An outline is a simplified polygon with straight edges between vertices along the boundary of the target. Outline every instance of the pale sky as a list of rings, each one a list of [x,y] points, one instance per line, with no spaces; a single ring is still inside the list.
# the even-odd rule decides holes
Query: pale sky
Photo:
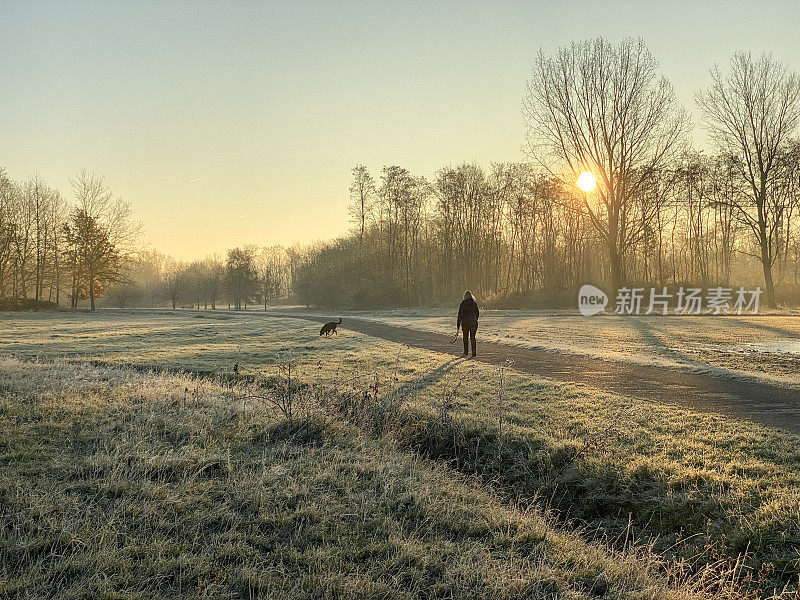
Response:
[[[626,36],[642,36],[686,108],[696,116],[693,93],[708,85],[708,70],[715,62],[725,66],[733,50],[766,51],[800,71],[800,2],[414,2],[410,1],[338,2],[39,2],[0,0],[0,165],[18,181],[35,173],[70,198],[69,178],[84,167],[104,175],[114,192],[131,201],[153,247],[181,259],[198,257],[239,245],[305,242],[336,237],[346,230],[350,169],[362,162],[378,180],[383,165],[397,164],[430,178],[442,166],[460,163],[522,160],[523,131],[520,105],[532,62],[540,47],[549,53],[568,42],[601,35],[615,42]]]

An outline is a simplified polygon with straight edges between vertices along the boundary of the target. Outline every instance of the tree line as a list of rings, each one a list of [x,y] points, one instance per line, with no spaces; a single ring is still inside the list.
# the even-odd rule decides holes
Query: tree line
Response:
[[[128,267],[129,279],[113,288],[106,299],[107,305],[120,308],[133,307],[193,307],[199,309],[216,309],[221,302],[231,309],[246,309],[250,305],[261,305],[266,310],[271,302],[284,299],[291,295],[291,284],[287,259],[293,253],[278,245],[263,247],[246,245],[228,250],[225,257],[213,256],[191,261],[180,262],[153,250],[140,252]]]
[[[538,53],[523,101],[528,162],[516,164],[494,164],[488,169],[472,164],[441,168],[430,182],[398,166],[385,167],[377,180],[362,165],[354,168],[351,191],[352,234],[308,251],[294,281],[296,294],[306,302],[347,306],[404,305],[449,302],[467,287],[499,305],[559,306],[573,303],[576,287],[585,282],[604,283],[612,292],[624,286],[733,285],[762,286],[767,304],[798,302],[800,170],[800,143],[795,136],[800,122],[800,78],[769,55],[733,54],[728,70],[712,69],[710,86],[695,96],[712,147],[710,154],[690,147],[691,124],[668,81],[658,73],[658,63],[640,39],[627,39],[616,45],[599,38],[567,45],[551,56]],[[584,171],[593,174],[597,187],[583,192],[575,183]]]
[[[98,297],[113,306],[191,306],[215,309],[220,300],[235,309],[289,298],[307,305],[359,308],[449,303],[467,288],[499,306],[571,306],[577,286],[589,282],[604,285],[612,292],[626,285],[762,286],[767,304],[800,301],[800,246],[797,215],[800,198],[800,78],[769,55],[734,54],[726,71],[714,67],[708,88],[695,96],[711,146],[708,152],[691,148],[692,125],[643,41],[629,38],[616,45],[600,38],[565,45],[555,55],[538,54],[523,99],[527,161],[517,163],[465,164],[443,167],[429,179],[393,164],[372,175],[363,164],[353,168],[349,207],[352,230],[335,240],[303,246],[241,246],[219,256],[181,263],[153,251],[135,251],[136,228],[128,204],[112,195],[102,178],[84,171],[71,181],[74,198],[70,205],[36,176],[23,183],[12,182],[0,171],[0,297],[32,299],[76,306],[87,299],[92,309]],[[575,185],[580,173],[591,172],[597,187],[584,191]]]
[[[287,252],[279,246],[265,247],[245,246],[229,250],[224,259],[214,256],[187,262],[179,262],[155,251],[140,249],[140,225],[134,220],[130,204],[112,193],[102,176],[83,170],[69,182],[73,196],[70,202],[36,175],[24,182],[14,182],[0,168],[0,306],[27,307],[68,306],[73,309],[83,306],[95,311],[98,301],[113,307],[195,306],[214,309],[220,300],[227,301],[230,308],[246,308],[249,302],[267,302],[288,296],[291,290],[286,261]]]
[[[13,181],[0,168],[0,298],[31,299],[36,303],[66,304],[74,308],[84,299],[94,311],[96,300],[104,295],[109,287],[122,280],[124,261],[133,252],[140,226],[132,219],[131,205],[119,197],[114,197],[103,178],[83,170],[70,182],[74,197],[72,203],[68,203],[57,190],[50,187],[37,175],[22,183]]]

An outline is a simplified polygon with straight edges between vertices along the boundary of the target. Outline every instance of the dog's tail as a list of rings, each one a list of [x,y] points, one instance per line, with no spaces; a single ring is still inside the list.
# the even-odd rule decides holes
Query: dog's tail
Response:
[[[338,324],[342,324],[342,319],[341,316],[338,322]]]

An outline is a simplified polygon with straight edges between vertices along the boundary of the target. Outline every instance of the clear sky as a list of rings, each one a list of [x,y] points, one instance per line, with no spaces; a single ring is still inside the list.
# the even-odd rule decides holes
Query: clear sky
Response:
[[[105,175],[114,192],[131,201],[153,247],[179,258],[201,256],[244,243],[285,244],[331,238],[345,232],[350,168],[363,162],[377,179],[384,164],[398,164],[428,177],[447,164],[523,159],[521,101],[532,60],[541,46],[548,53],[573,40],[602,35],[615,42],[626,36],[643,36],[686,108],[694,115],[693,93],[708,84],[708,69],[716,62],[725,65],[733,50],[766,51],[800,71],[800,2],[600,2],[414,2],[407,0],[360,2],[40,2],[0,0],[0,163],[15,180],[37,173],[69,197],[69,178],[84,167]]]

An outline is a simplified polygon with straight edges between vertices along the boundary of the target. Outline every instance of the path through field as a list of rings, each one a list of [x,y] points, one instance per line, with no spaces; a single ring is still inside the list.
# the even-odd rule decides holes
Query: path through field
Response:
[[[477,360],[498,365],[510,360],[516,370],[562,382],[585,385],[605,392],[622,394],[661,403],[675,403],[689,408],[721,413],[754,421],[767,426],[778,427],[794,433],[800,433],[800,394],[797,390],[739,378],[687,372],[652,366],[605,360],[527,348],[494,342],[481,341],[479,335]],[[349,317],[340,327],[371,336],[410,346],[453,355],[460,355],[463,349],[461,339],[451,344],[447,335],[384,324],[370,320]],[[281,313],[262,313],[271,317],[302,318],[323,323],[326,319],[309,315]]]

